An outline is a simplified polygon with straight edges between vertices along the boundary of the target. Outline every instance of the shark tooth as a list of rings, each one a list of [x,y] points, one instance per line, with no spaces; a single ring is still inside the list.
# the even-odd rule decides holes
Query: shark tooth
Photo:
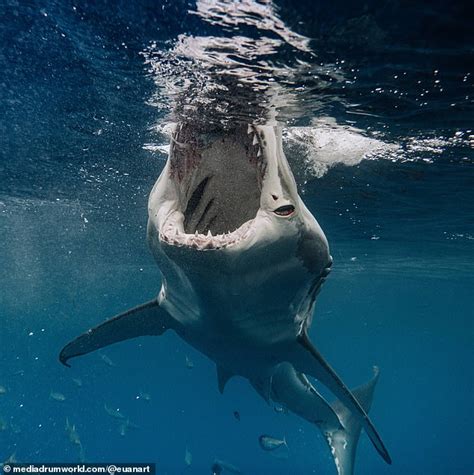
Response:
[[[257,134],[255,134],[253,140],[252,145],[257,145],[258,143],[258,138]]]
[[[257,153],[257,157],[260,157],[262,154],[261,148],[259,146]]]
[[[248,135],[253,132],[253,128],[251,124],[248,124],[247,131],[247,133]]]
[[[213,240],[210,240],[208,241],[202,245],[202,249],[206,250],[207,249],[213,249],[214,247],[212,241]]]

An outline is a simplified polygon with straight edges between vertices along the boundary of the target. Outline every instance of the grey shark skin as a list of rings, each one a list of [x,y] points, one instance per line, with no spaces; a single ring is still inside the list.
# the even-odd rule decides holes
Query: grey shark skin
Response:
[[[309,340],[307,332],[310,327],[317,293],[329,272],[332,263],[327,240],[322,230],[299,196],[294,178],[283,152],[280,129],[271,125],[238,127],[229,131],[200,131],[187,124],[179,124],[174,130],[168,160],[150,195],[147,237],[150,248],[162,274],[162,286],[157,298],[111,319],[75,339],[61,351],[60,359],[66,366],[69,359],[130,338],[147,335],[160,335],[170,328],[217,364],[218,388],[222,392],[227,381],[234,375],[245,377],[266,401],[274,400],[305,419],[316,424],[322,430],[331,449],[340,475],[352,474],[355,450],[361,429],[365,429],[375,447],[387,463],[391,463],[390,456],[367,414],[376,378],[355,396],[345,385]],[[336,396],[338,402],[331,407],[309,382],[305,374],[315,378]]]
[[[339,475],[349,475],[353,473],[356,449],[362,427],[360,419],[337,400],[329,405],[309,381],[304,374],[296,372],[292,365],[288,363],[283,363],[276,370],[272,378],[272,400],[287,405],[291,411],[308,421],[314,423],[321,430],[330,449]],[[374,376],[369,382],[351,391],[366,412],[370,409],[374,389],[378,380],[379,372],[378,368],[374,366]]]

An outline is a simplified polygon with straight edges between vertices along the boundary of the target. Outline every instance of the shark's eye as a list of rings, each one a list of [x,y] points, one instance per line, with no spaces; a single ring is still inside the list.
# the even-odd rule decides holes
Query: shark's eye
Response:
[[[292,205],[284,205],[274,210],[274,213],[280,216],[290,216],[295,210],[294,206]]]

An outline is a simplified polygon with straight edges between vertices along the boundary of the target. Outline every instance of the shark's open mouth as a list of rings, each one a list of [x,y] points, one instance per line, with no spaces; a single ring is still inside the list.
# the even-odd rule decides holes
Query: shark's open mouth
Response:
[[[252,231],[252,223],[260,207],[261,191],[267,164],[261,145],[262,138],[255,127],[250,126],[240,127],[228,132],[215,132],[198,134],[189,126],[181,125],[172,138],[170,161],[170,177],[175,183],[179,197],[176,208],[168,217],[161,228],[160,238],[169,244],[180,246],[190,246],[200,250],[218,249],[232,245],[248,237]],[[285,208],[284,213],[290,212]]]

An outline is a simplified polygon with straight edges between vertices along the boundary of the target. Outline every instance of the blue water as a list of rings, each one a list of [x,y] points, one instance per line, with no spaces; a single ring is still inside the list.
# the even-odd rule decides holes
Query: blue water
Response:
[[[103,350],[111,366],[96,353],[75,361],[71,370],[60,365],[57,355],[65,343],[106,318],[149,299],[159,291],[160,275],[145,244],[148,194],[165,162],[166,135],[160,127],[189,113],[202,113],[195,100],[208,84],[232,84],[228,91],[206,92],[202,120],[221,122],[260,120],[263,112],[261,87],[280,86],[272,94],[279,121],[290,131],[295,127],[342,131],[338,144],[349,143],[349,150],[331,155],[332,143],[321,152],[313,142],[284,142],[304,199],[324,229],[336,263],[320,295],[310,336],[350,387],[367,380],[375,363],[382,371],[370,413],[390,451],[394,465],[385,465],[363,433],[357,454],[356,474],[465,474],[474,472],[473,390],[474,332],[474,147],[472,6],[467,2],[366,2],[359,5],[342,2],[241,2],[268,15],[274,23],[256,23],[248,10],[237,24],[198,9],[207,2],[89,2],[0,0],[0,387],[0,462],[14,454],[19,462],[72,462],[80,459],[79,449],[67,438],[66,418],[77,427],[86,461],[129,462],[153,461],[161,474],[208,473],[215,457],[228,461],[247,474],[335,474],[334,463],[319,431],[295,416],[275,413],[243,379],[231,379],[223,396],[217,390],[214,364],[170,333],[162,337],[133,340]],[[287,460],[278,460],[259,449],[258,436],[264,432],[287,438],[290,451]],[[351,162],[353,137],[377,141],[377,150]],[[134,425],[121,436],[119,420],[110,416],[103,406],[122,412]],[[208,41],[217,38],[251,49],[225,52]],[[248,87],[232,89],[245,64],[251,72]],[[192,453],[192,465],[185,467],[185,447]],[[213,97],[230,105],[221,113]],[[63,402],[50,397],[50,392],[63,394]],[[277,18],[286,29],[275,28]]]

